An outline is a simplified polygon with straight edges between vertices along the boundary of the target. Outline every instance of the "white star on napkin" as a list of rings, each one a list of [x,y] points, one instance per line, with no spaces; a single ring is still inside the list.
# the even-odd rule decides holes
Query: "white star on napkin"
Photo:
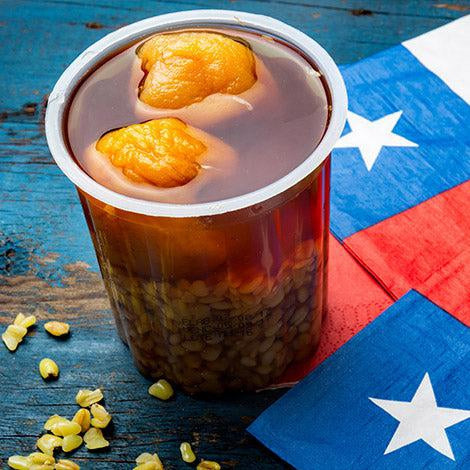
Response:
[[[427,372],[410,402],[369,398],[374,404],[381,408],[400,422],[384,453],[387,454],[397,450],[421,439],[434,449],[450,459],[455,460],[445,429],[469,418],[470,418],[470,410],[466,410],[438,407],[429,375]]]
[[[340,138],[335,147],[336,148],[349,148],[358,147],[368,171],[370,172],[383,147],[419,147],[417,144],[399,135],[392,132],[401,116],[403,111],[398,111],[384,116],[374,121],[370,121],[363,117],[348,110],[348,123],[352,131]]]

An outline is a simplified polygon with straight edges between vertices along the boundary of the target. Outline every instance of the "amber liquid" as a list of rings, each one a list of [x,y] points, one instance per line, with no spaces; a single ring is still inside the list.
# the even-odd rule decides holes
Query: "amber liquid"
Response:
[[[318,345],[323,313],[326,305],[326,281],[329,181],[329,160],[287,191],[263,202],[237,211],[214,216],[179,218],[146,216],[117,209],[80,192],[80,196],[120,335],[129,346],[138,369],[154,378],[165,377],[191,393],[259,389],[280,380],[287,366],[310,356]],[[241,111],[224,102],[215,111],[227,112],[228,117],[199,115],[194,108],[171,113],[212,134],[236,150],[238,163],[231,171],[188,193],[180,187],[182,196],[176,202],[197,202],[218,200],[255,190],[282,177],[303,161],[320,141],[327,124],[328,114],[327,94],[320,79],[300,56],[285,46],[249,33],[242,33],[259,56],[273,80],[265,82],[272,88],[254,97],[248,108],[243,104]],[[135,104],[139,69],[134,61],[135,45],[108,61],[82,84],[71,106],[68,126],[71,146],[78,160],[86,170],[90,144],[110,129],[149,119],[153,111]],[[147,193],[149,199],[168,201],[168,197],[158,191]],[[105,186],[107,177],[88,170],[92,177]]]
[[[73,153],[84,169],[100,183],[126,195],[165,202],[190,203],[217,201],[252,192],[278,180],[303,162],[318,144],[325,131],[328,118],[328,99],[321,77],[311,64],[287,46],[251,33],[237,31],[231,34],[248,42],[256,57],[258,81],[252,89],[238,95],[217,96],[209,106],[207,99],[180,110],[156,110],[138,100],[138,88],[144,76],[135,52],[141,43],[136,44],[107,61],[84,82],[75,97],[70,108],[68,124],[68,134]],[[161,191],[151,188],[144,194],[113,184],[93,166],[93,145],[102,135],[111,130],[157,117],[171,117],[181,117],[186,123],[204,131],[220,140],[235,151],[235,163],[228,168],[217,169],[209,182],[200,177],[190,184],[192,191],[180,187],[178,191]]]

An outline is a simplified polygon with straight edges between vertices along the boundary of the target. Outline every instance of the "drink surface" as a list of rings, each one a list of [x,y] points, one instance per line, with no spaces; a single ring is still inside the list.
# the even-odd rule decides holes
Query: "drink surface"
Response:
[[[139,90],[145,75],[139,57],[135,54],[146,40],[137,43],[105,62],[82,83],[71,103],[68,120],[68,135],[70,146],[77,161],[94,180],[112,190],[134,198],[173,203],[197,203],[218,201],[252,192],[272,183],[286,175],[304,161],[319,143],[326,129],[329,112],[329,100],[319,73],[304,59],[292,49],[272,39],[245,31],[231,30],[208,30],[203,31],[220,32],[249,45],[255,58],[256,81],[250,88],[238,94],[216,93],[192,104],[175,109],[165,109],[153,107],[139,99]],[[207,154],[201,164],[199,173],[189,183],[174,187],[166,188],[130,179],[97,150],[96,144],[103,135],[116,129],[161,118],[177,118],[195,130],[192,135],[204,142]]]

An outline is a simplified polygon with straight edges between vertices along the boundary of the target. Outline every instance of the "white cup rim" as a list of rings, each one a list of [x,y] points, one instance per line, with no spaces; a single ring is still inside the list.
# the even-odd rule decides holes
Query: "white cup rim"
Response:
[[[238,210],[258,204],[284,192],[294,186],[320,166],[327,157],[340,136],[345,124],[347,109],[347,96],[345,86],[338,68],[327,52],[315,41],[301,31],[271,17],[238,11],[218,10],[192,10],[160,15],[142,20],[119,29],[107,35],[89,47],[74,60],[60,77],[50,95],[45,118],[45,126],[48,145],[55,162],[66,176],[82,191],[95,198],[118,209],[151,216],[174,217],[192,217],[217,215]],[[320,143],[302,163],[282,178],[260,189],[238,196],[218,201],[193,204],[173,204],[142,200],[117,193],[96,182],[78,165],[70,153],[65,139],[63,121],[68,99],[84,75],[104,58],[131,42],[156,32],[172,29],[202,26],[242,26],[276,36],[298,48],[318,66],[328,86],[331,97],[332,111],[327,129]]]

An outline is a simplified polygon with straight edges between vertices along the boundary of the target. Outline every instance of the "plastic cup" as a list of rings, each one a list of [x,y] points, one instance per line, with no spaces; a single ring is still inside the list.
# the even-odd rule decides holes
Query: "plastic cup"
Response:
[[[338,69],[328,54],[312,39],[296,29],[269,17],[234,11],[204,10],[182,12],[154,17],[127,26],[106,36],[83,52],[62,74],[50,96],[46,116],[47,141],[56,163],[77,188],[91,235],[120,336],[128,344],[139,371],[154,378],[164,377],[191,393],[259,389],[276,382],[290,364],[310,356],[318,345],[326,299],[329,211],[329,155],[344,126],[347,106],[345,87]],[[103,60],[133,42],[157,32],[195,27],[229,27],[235,29],[246,29],[279,39],[300,51],[319,68],[331,99],[332,111],[326,132],[318,146],[304,162],[279,180],[257,191],[217,202],[183,205],[152,202],[132,198],[114,192],[100,185],[87,175],[75,161],[68,147],[65,133],[68,102],[81,80]]]

